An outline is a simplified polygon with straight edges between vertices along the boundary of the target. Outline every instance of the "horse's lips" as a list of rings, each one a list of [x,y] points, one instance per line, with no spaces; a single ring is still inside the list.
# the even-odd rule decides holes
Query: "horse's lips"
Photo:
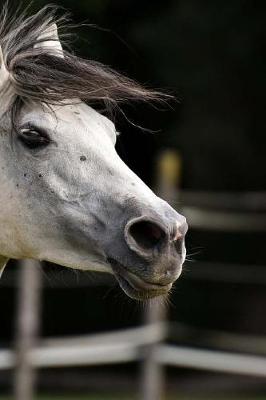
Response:
[[[149,282],[144,280],[135,274],[129,271],[125,268],[119,263],[114,260],[109,260],[113,270],[114,274],[116,277],[119,284],[126,294],[130,297],[134,299],[139,299],[141,300],[167,294],[172,287],[172,283],[166,285],[162,285]]]
[[[156,284],[145,281],[136,275],[126,270],[123,274],[123,278],[136,290],[141,290],[150,291],[154,290],[156,291],[160,290],[166,291],[166,292],[170,290],[172,286],[172,284],[164,285]]]

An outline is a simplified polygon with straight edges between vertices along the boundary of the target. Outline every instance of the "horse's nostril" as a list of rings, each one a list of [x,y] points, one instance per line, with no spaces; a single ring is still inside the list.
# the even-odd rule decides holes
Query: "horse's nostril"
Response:
[[[182,236],[181,238],[175,241],[175,247],[178,254],[182,254],[182,250],[183,244]]]
[[[142,220],[134,223],[130,226],[129,231],[130,234],[138,245],[144,249],[152,249],[164,240],[166,236],[166,234],[161,227],[154,223],[149,221]]]

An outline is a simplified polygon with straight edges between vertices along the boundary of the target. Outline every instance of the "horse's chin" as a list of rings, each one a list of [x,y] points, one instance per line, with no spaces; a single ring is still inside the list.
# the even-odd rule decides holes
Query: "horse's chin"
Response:
[[[142,278],[131,272],[120,263],[113,259],[108,259],[111,266],[115,276],[120,286],[127,296],[135,300],[147,300],[155,297],[167,295],[170,290],[172,286],[172,283],[165,285],[161,285],[156,283],[148,282],[142,279]]]

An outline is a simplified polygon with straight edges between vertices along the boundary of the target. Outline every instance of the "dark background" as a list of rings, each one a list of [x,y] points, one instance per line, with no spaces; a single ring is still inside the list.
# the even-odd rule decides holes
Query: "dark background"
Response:
[[[128,105],[123,108],[129,119],[140,126],[159,132],[154,134],[137,129],[120,115],[115,116],[118,131],[122,132],[117,145],[118,152],[131,168],[150,186],[155,186],[155,161],[162,150],[171,148],[178,151],[182,159],[181,190],[227,192],[266,191],[265,144],[265,107],[266,80],[265,75],[266,3],[261,1],[234,0],[229,2],[218,0],[213,1],[179,0],[174,1],[100,0],[59,0],[55,3],[71,10],[75,23],[88,22],[104,29],[81,27],[76,31],[78,40],[72,45],[79,55],[100,61],[151,87],[161,88],[174,93],[178,101],[171,103],[171,107],[160,110],[146,105]],[[121,328],[134,325],[142,319],[142,307],[125,297],[113,282],[94,287],[90,282],[97,278],[90,278],[88,273],[74,273],[55,266],[43,266],[44,293],[42,319],[42,335],[66,335]],[[218,329],[233,332],[250,333],[258,335],[266,334],[265,308],[266,304],[266,287],[252,281],[245,283],[220,281],[206,278],[196,280],[190,279],[190,271],[197,267],[197,262],[187,264],[184,275],[177,283],[175,291],[172,295],[169,310],[169,319],[203,329]],[[196,261],[207,261],[215,263],[222,262],[225,270],[233,264],[256,265],[262,270],[265,263],[265,233],[242,233],[214,232],[191,229],[188,238],[188,250]],[[0,284],[0,304],[6,304],[0,316],[0,339],[2,344],[12,341],[14,329],[14,315],[15,289],[10,277],[15,270],[7,269],[6,276]],[[32,9],[37,9],[48,2],[34,0]],[[186,336],[175,341],[182,343],[186,342]],[[79,286],[84,279],[87,284]]]

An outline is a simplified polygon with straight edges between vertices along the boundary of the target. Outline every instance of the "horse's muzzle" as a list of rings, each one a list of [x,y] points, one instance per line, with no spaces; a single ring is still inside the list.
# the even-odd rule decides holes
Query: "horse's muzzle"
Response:
[[[121,260],[110,258],[109,262],[112,267],[115,276],[121,287],[129,297],[136,299],[142,300],[167,294],[175,281],[180,276],[185,256],[185,250],[184,239],[187,229],[187,224],[185,218],[174,212],[174,216],[178,215],[178,218],[167,220],[151,218],[144,216],[131,219],[126,225],[124,231],[124,237],[128,247],[129,256]]]

